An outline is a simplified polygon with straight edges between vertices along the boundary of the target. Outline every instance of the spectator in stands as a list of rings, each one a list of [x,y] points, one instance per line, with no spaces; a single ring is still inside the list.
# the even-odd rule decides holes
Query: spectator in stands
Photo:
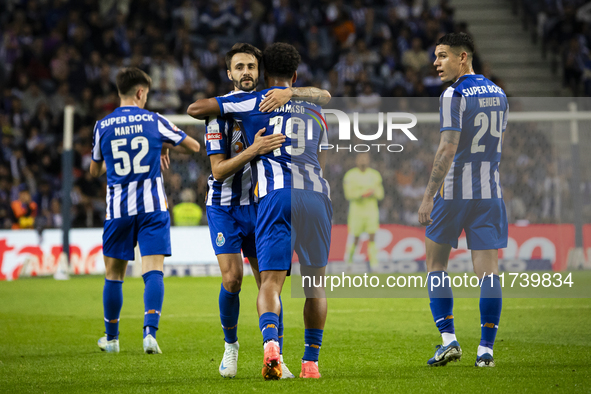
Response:
[[[429,56],[426,51],[422,47],[422,40],[418,36],[412,39],[412,48],[403,53],[402,64],[418,73],[422,71],[426,67],[430,64],[430,60]]]
[[[34,228],[35,218],[37,215],[37,204],[32,201],[30,193],[26,186],[22,185],[19,188],[18,199],[14,200],[11,204],[13,219],[12,229],[30,229]]]

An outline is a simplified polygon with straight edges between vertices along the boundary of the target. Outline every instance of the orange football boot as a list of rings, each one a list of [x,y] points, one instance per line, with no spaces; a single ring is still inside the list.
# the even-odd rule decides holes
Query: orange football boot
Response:
[[[265,380],[277,380],[281,379],[282,375],[282,371],[280,359],[280,350],[279,346],[276,342],[272,341],[266,344],[264,350],[264,364],[262,370],[262,374]]]
[[[319,373],[318,366],[314,361],[309,361],[302,363],[302,369],[300,374],[300,378],[313,378],[317,379],[321,377],[321,374]]]

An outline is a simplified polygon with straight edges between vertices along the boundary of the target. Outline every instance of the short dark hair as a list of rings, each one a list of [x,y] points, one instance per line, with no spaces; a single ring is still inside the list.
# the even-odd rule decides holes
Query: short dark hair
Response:
[[[140,85],[148,88],[150,90],[152,83],[150,76],[140,69],[135,67],[130,67],[128,68],[124,68],[119,71],[116,77],[116,83],[119,94],[123,96],[128,95],[133,92],[130,92],[135,86]]]
[[[228,70],[231,70],[231,63],[233,56],[239,53],[244,53],[249,54],[255,57],[257,61],[257,66],[260,68],[262,61],[262,54],[261,50],[250,44],[246,43],[237,43],[232,46],[231,50],[226,53],[225,60],[226,65]]]
[[[461,32],[462,33],[450,33],[446,34],[437,40],[436,45],[447,45],[451,47],[460,48],[465,51],[470,59],[472,59],[474,51],[474,42],[471,36],[465,33]]]
[[[265,69],[269,76],[284,78],[291,78],[296,71],[301,60],[301,57],[296,48],[292,45],[285,43],[274,43],[265,49],[263,56],[263,61]]]

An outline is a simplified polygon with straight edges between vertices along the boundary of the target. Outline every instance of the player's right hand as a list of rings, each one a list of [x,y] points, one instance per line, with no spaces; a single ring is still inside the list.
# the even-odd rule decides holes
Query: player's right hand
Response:
[[[167,147],[163,147],[161,153],[160,161],[161,163],[161,170],[166,170],[169,168],[170,164],[169,150]]]
[[[286,139],[285,134],[274,134],[267,136],[261,136],[266,131],[266,127],[259,130],[255,136],[255,140],[252,146],[255,150],[258,155],[262,155],[270,152],[281,147]]]
[[[430,225],[433,221],[431,218],[431,213],[433,209],[433,199],[425,201],[424,199],[422,202],[418,212],[419,220],[420,224],[426,226]]]

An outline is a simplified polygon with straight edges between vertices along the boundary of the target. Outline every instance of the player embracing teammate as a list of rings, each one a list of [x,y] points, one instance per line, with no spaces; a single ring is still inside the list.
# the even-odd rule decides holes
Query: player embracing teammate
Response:
[[[436,44],[434,64],[443,82],[454,82],[440,97],[440,126],[441,136],[431,175],[419,212],[419,222],[426,227],[426,258],[430,304],[433,317],[443,339],[443,344],[438,346],[434,356],[428,361],[428,365],[441,366],[461,358],[462,351],[455,335],[451,281],[446,271],[451,248],[457,248],[459,235],[465,230],[468,248],[472,251],[474,271],[481,280],[480,308],[481,324],[481,340],[477,352],[476,367],[494,367],[493,346],[498,328],[502,305],[502,292],[498,274],[498,249],[507,247],[508,237],[508,223],[500,184],[499,169],[503,137],[506,127],[509,108],[504,91],[482,75],[474,74],[472,63],[474,44],[471,37],[464,33],[450,33],[440,38]]]
[[[248,144],[254,144],[260,129],[265,129],[263,135],[283,134],[286,139],[281,147],[256,158],[252,168],[255,196],[259,200],[256,225],[256,245],[261,284],[257,302],[260,329],[263,336],[264,349],[263,378],[268,379],[280,379],[282,375],[278,327],[281,309],[280,296],[284,281],[291,266],[293,251],[298,253],[302,275],[323,276],[328,259],[330,240],[332,209],[329,197],[329,185],[323,177],[319,147],[327,141],[326,126],[319,106],[305,101],[290,101],[271,112],[262,112],[266,107],[263,101],[280,95],[277,88],[288,94],[296,78],[300,56],[295,48],[289,44],[277,43],[268,47],[263,54],[267,89],[274,86],[274,90],[242,92],[213,99],[198,100],[188,108],[189,115],[199,118],[210,116],[229,116],[240,124]],[[323,289],[306,289],[306,302],[304,308],[305,338],[305,349],[300,377],[319,378],[318,361],[327,309]],[[310,88],[308,96],[318,96],[319,90]]]

